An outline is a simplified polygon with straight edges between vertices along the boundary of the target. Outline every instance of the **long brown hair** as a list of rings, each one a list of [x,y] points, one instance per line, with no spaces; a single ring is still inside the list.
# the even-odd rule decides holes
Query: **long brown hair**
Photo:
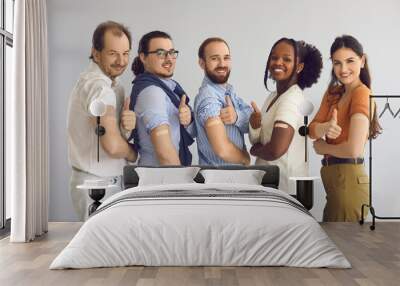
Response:
[[[368,65],[366,56],[363,51],[363,48],[359,41],[352,36],[348,35],[344,35],[336,38],[331,46],[330,50],[330,54],[331,58],[336,51],[342,48],[346,48],[350,49],[360,57],[365,56],[365,63],[364,67],[360,71],[360,81],[370,89],[371,89],[371,78]],[[328,94],[339,96],[339,98],[344,94],[345,90],[343,84],[339,81],[334,72],[333,67],[331,73],[331,78],[328,89]],[[374,139],[382,132],[382,128],[378,120],[377,111],[377,107],[375,103],[374,105],[373,117],[371,120],[369,130],[369,136]]]

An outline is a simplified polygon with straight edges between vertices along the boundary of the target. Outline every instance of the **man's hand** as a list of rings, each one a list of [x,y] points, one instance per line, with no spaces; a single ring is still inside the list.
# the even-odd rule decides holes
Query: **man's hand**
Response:
[[[337,109],[335,108],[332,113],[332,116],[330,120],[325,123],[325,134],[327,138],[331,139],[335,139],[339,137],[341,133],[342,129],[341,128],[337,123]]]
[[[227,125],[230,125],[235,123],[237,119],[237,115],[235,109],[229,96],[226,96],[226,107],[222,108],[220,111],[220,117],[223,123]]]
[[[129,110],[130,101],[130,97],[129,97],[125,99],[123,109],[121,115],[121,126],[123,129],[123,130],[128,132],[133,130],[135,128],[136,122],[136,116],[134,111]]]
[[[191,122],[191,112],[190,108],[186,105],[186,95],[183,95],[181,98],[179,108],[179,118],[180,124],[184,125],[186,128]]]
[[[261,127],[261,118],[262,118],[260,109],[258,107],[254,101],[252,101],[251,103],[251,107],[252,105],[254,111],[252,113],[249,120],[250,124],[253,129],[257,129]]]

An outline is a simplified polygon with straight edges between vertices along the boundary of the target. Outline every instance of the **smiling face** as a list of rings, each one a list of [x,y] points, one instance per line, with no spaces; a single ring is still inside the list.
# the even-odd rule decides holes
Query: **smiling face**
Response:
[[[288,42],[282,41],[275,46],[271,52],[269,65],[268,69],[272,79],[278,82],[281,81],[285,81],[291,78],[294,68],[295,64],[295,60],[294,49]]]
[[[207,45],[204,50],[204,59],[199,58],[199,63],[201,67],[205,72],[208,78],[213,82],[219,84],[224,84],[227,82],[230,75],[231,67],[231,58],[229,49],[227,45],[223,42],[219,42],[215,41],[217,42],[212,42]]]
[[[154,38],[150,40],[148,52],[152,52],[147,54],[141,53],[140,58],[143,63],[144,67],[146,71],[156,75],[163,78],[169,78],[173,76],[174,71],[176,62],[176,58],[173,57],[168,53],[165,58],[161,57],[156,53],[151,53],[158,50],[162,50],[169,51],[174,49],[173,44],[171,40],[167,38]]]
[[[365,62],[365,57],[363,56],[361,57],[357,54],[350,48],[341,48],[333,53],[332,57],[333,71],[337,79],[344,85],[348,87],[357,86],[360,82],[360,73],[362,67],[363,69]]]
[[[130,50],[129,45],[129,41],[126,35],[123,33],[120,35],[115,34],[112,30],[107,30],[104,35],[104,47],[100,52],[93,48],[92,51],[93,58],[94,60],[105,74],[113,80],[116,77],[122,74],[126,68],[129,60],[129,54]]]

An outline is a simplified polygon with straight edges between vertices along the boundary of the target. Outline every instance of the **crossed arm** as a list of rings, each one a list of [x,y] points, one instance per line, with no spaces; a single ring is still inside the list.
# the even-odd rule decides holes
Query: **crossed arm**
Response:
[[[348,139],[342,143],[334,145],[335,144],[329,144],[324,140],[320,138],[314,142],[314,148],[317,154],[323,155],[328,154],[336,157],[343,158],[355,158],[363,156],[365,143],[368,137],[368,133],[369,123],[368,119],[365,114],[360,113],[356,113],[351,116],[350,123],[350,127],[349,132]],[[317,126],[325,123],[316,123],[316,129],[319,127]],[[319,135],[323,133],[322,131]]]
[[[260,157],[262,159],[267,161],[271,161],[276,160],[286,153],[290,145],[294,135],[294,130],[291,126],[284,122],[280,121],[276,121],[273,129],[270,141],[264,145],[260,143],[254,144],[250,150],[250,154],[254,156]]]

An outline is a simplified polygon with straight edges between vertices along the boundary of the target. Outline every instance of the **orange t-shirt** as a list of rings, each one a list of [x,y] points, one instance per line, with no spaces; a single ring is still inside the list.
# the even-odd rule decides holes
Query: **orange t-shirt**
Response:
[[[337,115],[338,125],[343,129],[339,137],[335,139],[326,139],[327,143],[336,145],[346,141],[348,138],[350,126],[350,120],[352,115],[358,113],[365,114],[369,119],[369,97],[371,93],[370,89],[363,84],[354,89],[350,95],[339,104],[340,95],[331,94],[327,91],[324,96],[319,109],[316,115],[309,126],[309,133],[311,138],[316,138],[315,129],[316,123],[323,123],[328,121],[331,119],[332,113],[335,108],[337,109]]]

